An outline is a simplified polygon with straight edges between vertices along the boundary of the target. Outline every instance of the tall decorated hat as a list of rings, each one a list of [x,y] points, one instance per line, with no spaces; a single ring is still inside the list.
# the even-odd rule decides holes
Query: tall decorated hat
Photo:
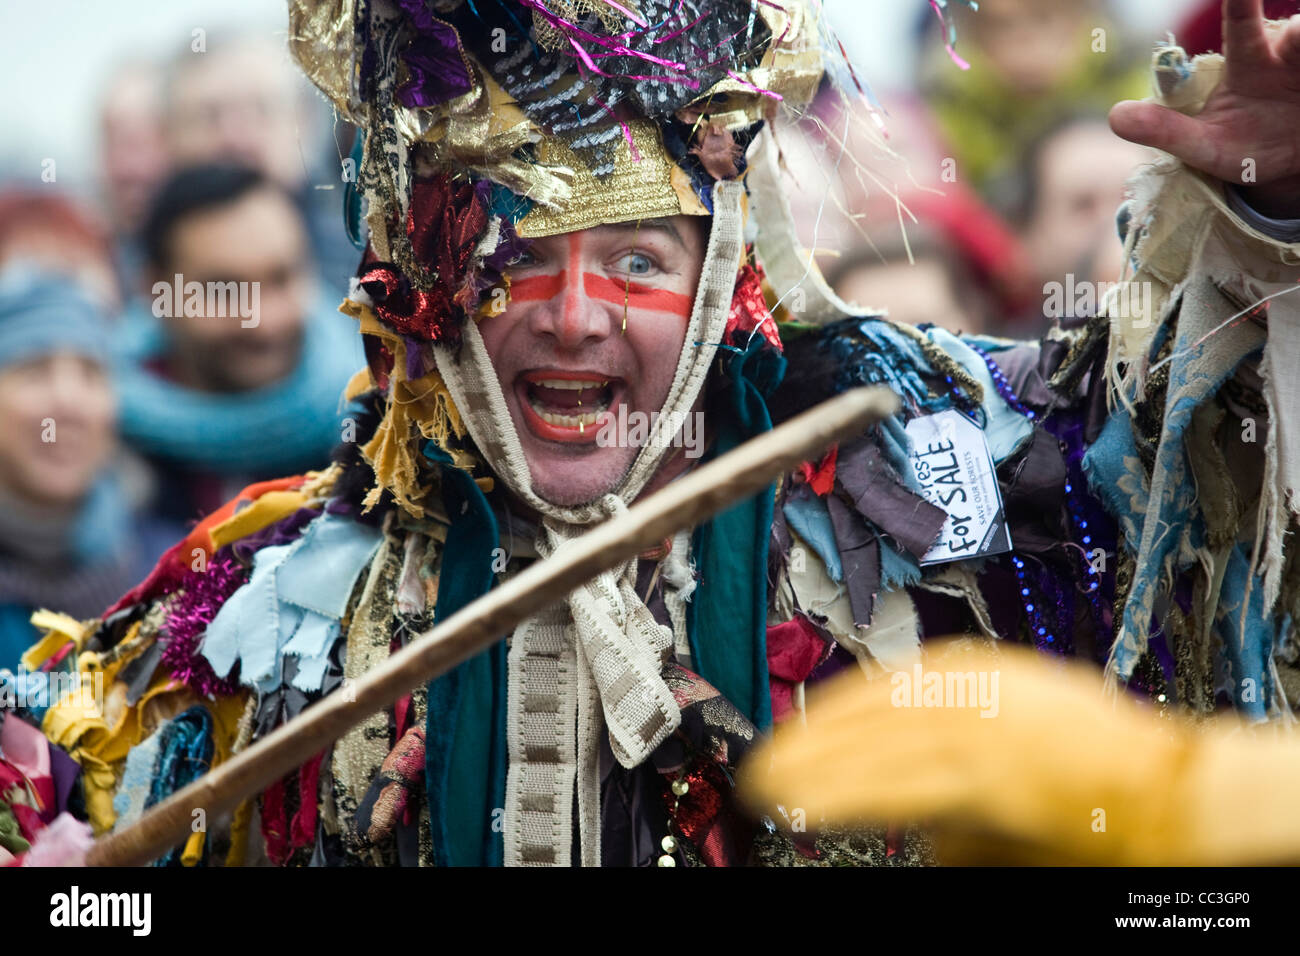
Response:
[[[844,313],[798,247],[777,178],[777,151],[763,131],[778,115],[800,116],[816,94],[823,75],[824,29],[805,0],[355,0],[327,3],[290,0],[290,51],[310,78],[363,134],[349,166],[355,177],[349,223],[359,244],[362,220],[368,228],[364,259],[343,309],[359,319],[371,368],[354,382],[353,393],[376,387],[386,396],[383,423],[362,451],[378,477],[371,504],[387,489],[408,511],[422,512],[421,442],[431,439],[460,468],[502,479],[531,506],[539,507],[514,454],[517,444],[473,326],[488,311],[509,307],[510,265],[532,239],[608,224],[682,215],[708,218],[709,242],[674,388],[664,411],[692,407],[712,362],[748,348],[781,351],[776,305],[798,285],[799,320],[822,322]],[[628,500],[658,463],[659,443],[652,440],[620,492]]]

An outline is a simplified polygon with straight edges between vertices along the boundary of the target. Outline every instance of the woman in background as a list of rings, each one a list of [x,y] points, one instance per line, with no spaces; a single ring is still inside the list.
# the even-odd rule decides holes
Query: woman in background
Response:
[[[106,365],[110,326],[91,296],[68,278],[27,263],[15,263],[0,273],[0,668],[17,670],[20,653],[38,636],[28,617],[39,608],[57,609],[79,618],[94,618],[150,567],[159,554],[182,534],[136,514],[145,489],[130,465],[116,456],[116,403]]]

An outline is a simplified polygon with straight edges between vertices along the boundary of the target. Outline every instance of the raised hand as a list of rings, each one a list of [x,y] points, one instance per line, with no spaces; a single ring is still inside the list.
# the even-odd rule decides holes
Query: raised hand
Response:
[[[1152,103],[1129,101],[1118,103],[1110,113],[1110,124],[1115,133],[1123,138],[1168,152],[1189,165],[1220,179],[1247,187],[1250,204],[1263,214],[1281,218],[1300,217],[1300,16],[1293,17],[1282,30],[1266,31],[1261,0],[1223,0],[1223,43],[1225,63],[1224,77],[1199,114],[1193,117]]]

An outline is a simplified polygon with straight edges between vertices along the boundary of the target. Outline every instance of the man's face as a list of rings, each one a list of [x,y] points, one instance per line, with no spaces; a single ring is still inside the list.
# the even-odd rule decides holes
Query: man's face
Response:
[[[177,166],[217,160],[234,161],[249,165],[292,189],[299,187],[304,175],[297,133],[307,120],[299,115],[294,76],[278,51],[259,42],[247,42],[226,50],[194,54],[172,78],[165,115],[165,133],[172,163]]]
[[[299,358],[303,331],[312,296],[306,239],[299,214],[286,197],[274,189],[254,189],[231,203],[199,211],[178,221],[170,233],[169,261],[151,278],[174,286],[174,274],[181,274],[183,283],[197,282],[208,288],[237,289],[242,310],[251,314],[247,318],[225,297],[212,298],[218,314],[186,315],[183,300],[175,304],[167,321],[175,352],[168,357],[171,372],[184,384],[206,391],[235,392],[270,386],[290,376]]]
[[[704,229],[690,217],[679,217],[607,226],[535,240],[524,259],[511,268],[510,303],[503,313],[483,318],[478,326],[498,377],[532,475],[535,493],[562,507],[591,501],[616,487],[639,453],[639,447],[622,440],[597,442],[602,424],[625,408],[630,420],[662,411],[682,350],[704,255]]]
[[[1038,161],[1038,197],[1025,231],[1026,244],[1043,281],[1062,281],[1066,274],[1082,267],[1099,251],[1106,254],[1123,247],[1115,238],[1115,211],[1124,198],[1125,182],[1137,166],[1154,158],[1151,151],[1118,138],[1103,120],[1077,122],[1057,132],[1043,148]],[[1113,281],[1122,263],[1122,254],[1116,262],[1117,272],[1101,277]]]
[[[101,167],[104,179],[104,197],[115,230],[128,235],[141,224],[154,190],[165,174],[167,163],[167,150],[163,135],[161,98],[158,92],[162,81],[156,70],[142,64],[129,67],[113,79],[107,91],[101,113]]]
[[[978,13],[964,19],[973,31],[972,41],[987,54],[992,69],[1021,95],[1042,94],[1078,65],[1080,57],[1070,52],[1089,50],[1090,29],[1097,16],[1093,4],[1084,0],[1044,3],[1039,0],[988,0],[980,3]]]
[[[836,290],[842,299],[866,308],[885,307],[891,319],[909,325],[932,323],[951,332],[981,333],[981,319],[972,304],[960,297],[944,264],[936,255],[917,255],[912,263],[893,261],[883,264],[873,260],[851,271],[838,282]]]

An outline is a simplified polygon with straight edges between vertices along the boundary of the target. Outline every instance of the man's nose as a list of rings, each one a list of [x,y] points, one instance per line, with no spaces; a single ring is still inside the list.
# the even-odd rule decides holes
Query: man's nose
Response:
[[[576,350],[611,335],[612,323],[607,304],[588,295],[584,281],[580,239],[577,235],[570,237],[570,247],[567,266],[559,275],[558,294],[531,311],[529,316],[530,330],[535,334],[552,337],[561,349]]]

